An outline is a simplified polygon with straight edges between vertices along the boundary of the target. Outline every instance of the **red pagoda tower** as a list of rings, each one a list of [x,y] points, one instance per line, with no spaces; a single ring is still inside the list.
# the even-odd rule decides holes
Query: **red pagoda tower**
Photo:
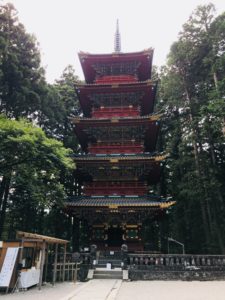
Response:
[[[160,175],[160,165],[164,157],[155,153],[155,150],[159,128],[159,115],[153,113],[155,97],[157,85],[151,81],[151,73],[153,53],[153,49],[148,49],[140,52],[130,53],[120,53],[120,37],[118,23],[115,38],[115,52],[110,54],[92,54],[80,52],[79,57],[83,70],[86,83],[75,87],[83,112],[83,116],[72,118],[75,132],[79,140],[82,149],[82,153],[74,156],[80,180],[83,186],[83,194],[70,200],[66,205],[69,214],[78,218],[84,218],[90,227],[90,243],[96,244],[99,249],[115,249],[120,248],[122,244],[127,244],[129,250],[143,250],[143,242],[140,235],[143,221],[147,218],[155,219],[174,203],[149,194],[149,186],[158,182]]]

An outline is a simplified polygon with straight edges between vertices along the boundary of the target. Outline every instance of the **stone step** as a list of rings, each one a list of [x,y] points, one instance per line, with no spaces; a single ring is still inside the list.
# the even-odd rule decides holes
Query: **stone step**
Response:
[[[109,261],[121,262],[122,260],[123,259],[109,258],[99,258],[98,261],[108,262]]]
[[[108,274],[117,275],[122,273],[121,269],[120,271],[114,270],[116,271],[112,270],[108,270],[104,269],[101,270],[97,269],[99,270],[94,270],[94,273],[97,274]]]
[[[112,266],[112,268],[120,268],[121,266],[121,262],[119,263],[110,262]],[[99,262],[95,265],[98,267],[102,268],[106,268],[106,266],[108,262],[106,263],[101,263],[103,262],[99,263]]]
[[[108,275],[96,274],[94,272],[93,279],[123,279],[122,273],[121,275],[116,275],[106,274]]]
[[[93,278],[94,279],[123,279],[123,273],[121,269],[108,270],[104,268],[103,269],[99,269],[99,268],[95,270],[94,269]]]
[[[114,259],[110,258],[112,259],[98,259],[96,266],[102,268],[106,268],[107,263],[111,263],[113,269],[114,268],[120,268],[121,266],[122,261],[118,259]]]
[[[98,259],[98,262],[102,262],[107,263],[108,262],[121,263],[122,260],[118,259]]]
[[[98,258],[98,260],[106,261],[109,260],[114,260],[112,261],[116,260],[114,261],[119,261],[123,260],[120,258],[108,257],[104,257],[102,258]]]
[[[97,268],[105,269],[106,267],[106,265],[96,265]],[[121,267],[119,265],[117,266],[114,267],[117,268]],[[113,266],[111,269],[112,271],[114,268]]]

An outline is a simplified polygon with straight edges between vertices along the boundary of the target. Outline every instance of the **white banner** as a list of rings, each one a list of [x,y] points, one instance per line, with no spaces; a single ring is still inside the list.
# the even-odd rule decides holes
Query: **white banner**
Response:
[[[17,248],[9,247],[8,249],[7,247],[6,257],[5,255],[4,261],[0,274],[0,287],[8,287],[10,283],[11,279],[18,253],[19,248]]]

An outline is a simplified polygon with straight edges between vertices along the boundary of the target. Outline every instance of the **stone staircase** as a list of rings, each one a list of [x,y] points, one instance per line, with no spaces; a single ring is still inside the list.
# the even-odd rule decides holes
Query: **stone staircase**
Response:
[[[95,279],[123,279],[123,271],[121,267],[122,260],[121,257],[120,253],[113,252],[113,254],[108,253],[104,252],[98,252],[96,256],[96,264],[92,274],[92,278]]]
[[[111,264],[111,267],[112,269],[117,268],[121,268],[121,266],[122,260],[120,259],[114,258],[110,258],[111,257],[107,258],[100,258],[97,260],[97,264],[96,267],[99,268],[106,268],[109,263]]]
[[[116,252],[117,251],[97,251],[96,256],[96,267],[99,268],[106,268],[107,266],[107,264],[111,264],[111,269],[117,268],[121,268],[122,259],[120,251]]]
[[[96,268],[93,273],[93,279],[123,279],[123,272],[121,268],[117,268],[109,270],[105,268]]]

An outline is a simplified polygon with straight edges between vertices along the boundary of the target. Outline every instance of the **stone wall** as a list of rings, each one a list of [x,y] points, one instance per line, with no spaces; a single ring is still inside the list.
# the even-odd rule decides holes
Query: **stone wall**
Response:
[[[225,280],[225,271],[204,271],[198,270],[194,271],[167,271],[169,270],[163,271],[155,271],[145,270],[129,269],[128,272],[128,276],[130,280],[176,280],[191,281],[195,280],[200,281]]]
[[[130,280],[202,280],[225,280],[225,256],[217,255],[171,255],[137,254],[129,254],[128,265],[128,272]]]

